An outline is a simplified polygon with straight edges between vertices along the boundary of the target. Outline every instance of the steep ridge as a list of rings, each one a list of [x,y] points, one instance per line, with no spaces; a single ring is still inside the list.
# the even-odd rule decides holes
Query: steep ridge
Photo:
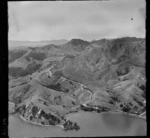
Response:
[[[61,47],[62,49],[72,53],[72,54],[75,53],[81,52],[85,50],[89,45],[90,47],[90,42],[79,39],[73,39],[67,43],[63,45],[61,45]]]

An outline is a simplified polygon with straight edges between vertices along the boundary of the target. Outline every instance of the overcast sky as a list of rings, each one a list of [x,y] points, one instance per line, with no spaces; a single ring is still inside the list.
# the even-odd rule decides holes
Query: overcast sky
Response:
[[[8,2],[9,24],[9,29],[8,36],[9,40],[30,40],[37,41],[41,40],[66,39],[79,38],[90,41],[94,39],[121,37],[126,36],[145,37],[145,0],[111,0],[109,1],[51,1],[37,2],[33,1],[29,2],[28,1],[20,2]]]

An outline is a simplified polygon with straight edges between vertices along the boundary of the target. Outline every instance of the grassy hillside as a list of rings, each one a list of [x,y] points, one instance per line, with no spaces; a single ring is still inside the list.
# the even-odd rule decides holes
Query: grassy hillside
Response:
[[[40,60],[40,61],[45,59],[46,58],[46,54],[41,52],[35,52],[31,51],[27,56],[32,58],[36,60]]]
[[[9,51],[9,63],[12,62],[17,59],[21,57],[26,53],[27,53],[27,50],[20,50],[18,51]]]
[[[9,75],[15,77],[24,77],[22,76],[30,75],[35,72],[39,70],[41,66],[40,64],[34,64],[36,65],[33,64],[29,64],[26,69],[24,69],[20,67],[9,67]]]

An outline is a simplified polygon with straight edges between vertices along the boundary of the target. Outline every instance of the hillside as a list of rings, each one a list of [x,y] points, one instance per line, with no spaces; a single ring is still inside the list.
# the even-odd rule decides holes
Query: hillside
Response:
[[[146,84],[145,65],[146,61],[145,54],[146,50],[145,43],[145,39],[140,38],[124,37],[126,38],[108,39],[103,39],[90,42],[79,39],[73,39],[65,44],[59,45],[61,46],[49,44],[42,47],[36,47],[30,48],[26,51],[17,52],[11,51],[10,54],[12,60],[9,64],[9,77],[11,78],[9,81],[9,101],[16,103],[16,108],[23,116],[26,111],[25,105],[27,107],[32,111],[33,108],[55,115],[60,118],[64,118],[66,114],[79,111],[80,110],[94,112],[106,112],[110,111],[119,112],[123,112],[140,116],[146,113]]]

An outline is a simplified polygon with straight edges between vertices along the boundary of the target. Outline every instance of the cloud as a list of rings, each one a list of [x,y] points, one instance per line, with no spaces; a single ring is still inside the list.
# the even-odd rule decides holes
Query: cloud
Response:
[[[73,2],[69,1],[61,2],[60,1],[54,2],[47,1],[41,2],[15,2],[13,3],[9,2],[9,39],[24,40],[30,40],[63,39],[70,39],[74,37],[82,38],[88,40],[112,37],[132,36],[139,37],[145,37],[145,19],[144,21],[145,13],[145,4],[144,0],[112,0],[110,1],[88,1],[84,2],[80,1],[80,2],[75,1]],[[131,17],[133,19],[131,22]]]
[[[30,17],[30,22],[37,24],[39,24],[43,26],[46,26],[44,25],[52,27],[64,24],[66,20],[63,16],[49,16],[51,17],[47,16],[43,15],[45,16],[38,16],[31,18]]]

